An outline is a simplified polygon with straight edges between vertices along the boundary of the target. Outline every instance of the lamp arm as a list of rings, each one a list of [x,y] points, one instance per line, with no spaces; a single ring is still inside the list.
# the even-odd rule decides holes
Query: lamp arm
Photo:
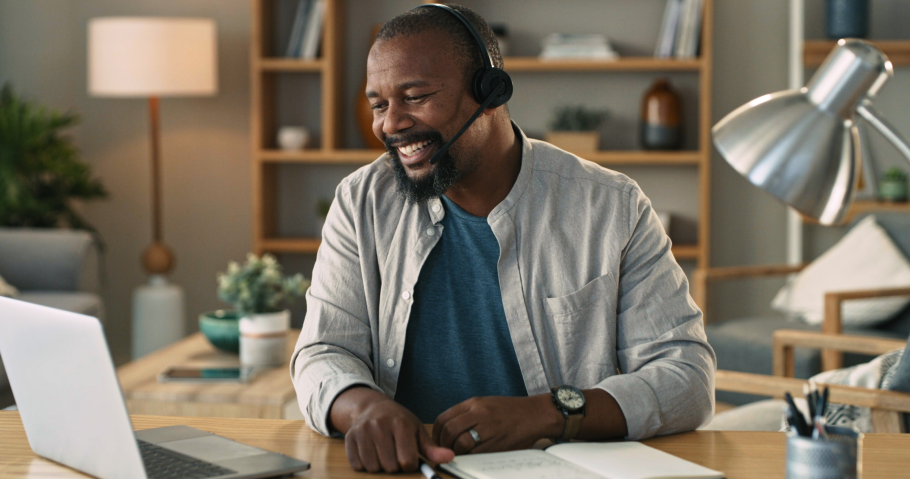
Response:
[[[910,162],[910,144],[894,126],[879,112],[875,109],[869,100],[864,100],[857,108],[857,112],[867,121],[875,127],[885,138],[889,140],[908,162]]]

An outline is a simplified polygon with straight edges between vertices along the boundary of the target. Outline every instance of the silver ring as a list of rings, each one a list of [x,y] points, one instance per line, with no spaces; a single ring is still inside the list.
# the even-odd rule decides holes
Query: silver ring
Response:
[[[468,431],[475,443],[475,446],[479,444],[481,442],[481,438],[479,434],[475,429],[472,428],[468,430]]]

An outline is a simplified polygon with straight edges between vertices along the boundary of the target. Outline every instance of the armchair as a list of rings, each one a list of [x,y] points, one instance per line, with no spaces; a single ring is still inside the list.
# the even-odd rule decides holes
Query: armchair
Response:
[[[782,316],[750,317],[717,321],[707,308],[710,285],[717,282],[731,280],[780,277],[799,272],[809,264],[799,265],[773,265],[698,269],[693,273],[692,287],[693,297],[705,314],[707,339],[717,353],[718,369],[763,375],[772,374],[772,345],[774,332],[783,329],[824,332],[830,334],[848,333],[852,335],[888,338],[906,338],[910,332],[910,308],[903,309],[894,319],[871,328],[844,328],[842,320],[843,302],[855,299],[910,295],[910,287],[881,290],[831,292],[825,295],[823,323],[821,327],[790,320]],[[871,359],[866,351],[837,350],[825,347],[821,351],[802,348],[791,353],[789,368],[795,377],[808,378],[819,372],[862,363]],[[910,257],[910,215],[898,213],[878,213],[875,218],[905,256]],[[736,404],[743,404],[760,399],[756,396],[718,392],[718,401]]]
[[[779,399],[787,392],[797,397],[802,395],[804,386],[807,381],[790,377],[792,370],[792,356],[794,348],[824,348],[842,353],[849,352],[878,355],[903,347],[907,356],[907,341],[881,338],[861,337],[814,332],[787,330],[779,330],[774,333],[775,376],[720,370],[716,372],[715,386],[717,390],[768,396]],[[903,433],[908,431],[905,419],[910,412],[910,392],[864,388],[838,385],[828,385],[830,392],[830,402],[870,408],[872,421],[875,432]],[[720,430],[728,428],[762,430],[780,428],[783,401],[767,401],[764,405],[756,404],[718,414],[705,428]],[[910,361],[909,356],[902,361]]]
[[[95,241],[89,233],[82,231],[52,229],[0,228],[0,275],[21,292],[16,299],[93,316],[104,321],[103,303],[100,297],[99,260]],[[10,400],[8,380],[0,357],[0,409]]]

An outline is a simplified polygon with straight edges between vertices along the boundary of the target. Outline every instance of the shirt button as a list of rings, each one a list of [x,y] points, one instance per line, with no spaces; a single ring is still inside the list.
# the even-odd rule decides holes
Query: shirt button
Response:
[[[395,360],[390,358],[386,361],[387,366],[390,367],[390,368],[395,366]]]
[[[434,236],[436,233],[435,229],[431,227],[426,230],[426,234],[429,236]]]
[[[432,206],[432,211],[435,212],[439,212],[440,208],[440,205],[436,204]]]
[[[410,299],[410,294],[408,291],[404,291],[401,295],[402,299],[406,300]]]

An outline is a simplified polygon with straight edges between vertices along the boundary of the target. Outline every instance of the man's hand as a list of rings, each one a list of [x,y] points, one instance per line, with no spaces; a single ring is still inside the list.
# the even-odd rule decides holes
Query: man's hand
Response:
[[[529,397],[475,397],[453,406],[438,417],[433,429],[433,439],[438,445],[452,449],[457,454],[490,452],[530,448],[540,439],[561,435],[565,420],[561,414],[553,404],[549,394]],[[468,431],[473,428],[479,435],[481,439],[477,444]]]
[[[540,439],[562,437],[567,421],[554,404],[550,393],[527,397],[475,397],[453,406],[438,417],[433,429],[433,439],[439,446],[452,449],[457,454],[491,452],[529,448]],[[625,416],[615,399],[606,391],[599,389],[588,389],[583,391],[586,399],[586,412],[576,438],[584,440],[603,440],[626,436],[628,432]],[[479,443],[475,443],[469,432],[473,428],[481,439]]]
[[[430,462],[445,463],[454,459],[454,453],[449,449],[438,447],[433,441],[417,416],[387,396],[368,388],[356,387],[346,391],[337,397],[331,411],[331,417],[334,428],[345,434],[345,446],[348,459],[353,469],[357,471],[366,471],[374,473],[382,471],[390,473],[402,471],[413,472],[419,468],[418,454],[423,454]]]

